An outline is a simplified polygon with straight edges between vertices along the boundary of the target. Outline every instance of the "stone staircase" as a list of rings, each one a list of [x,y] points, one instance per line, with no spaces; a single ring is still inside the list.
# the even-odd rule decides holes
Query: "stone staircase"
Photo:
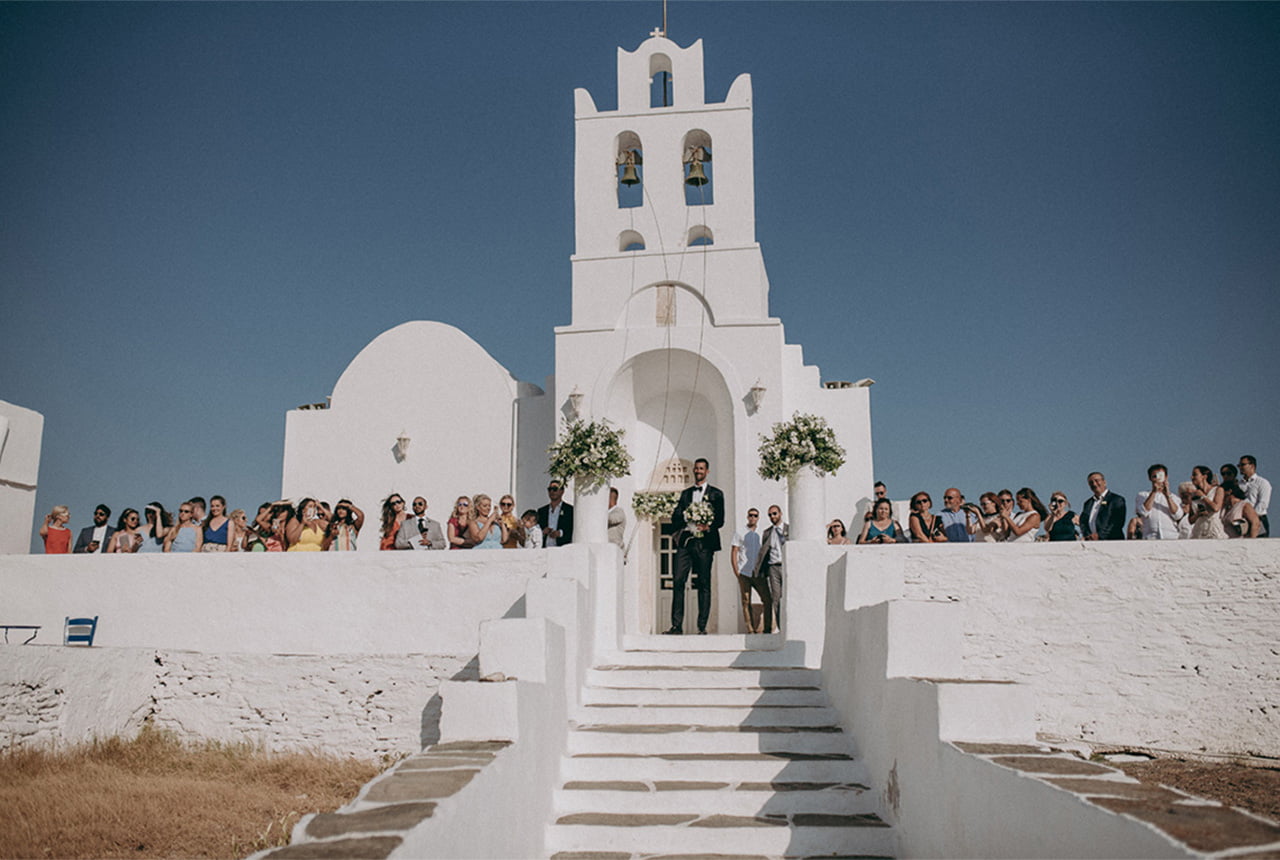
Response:
[[[777,857],[887,857],[894,852],[894,833],[880,817],[850,736],[842,731],[821,687],[820,672],[796,666],[799,662],[775,636],[628,637],[625,651],[614,653],[590,670],[582,706],[572,727],[555,800],[555,822],[548,827],[547,850],[557,860],[646,858],[673,855]]]

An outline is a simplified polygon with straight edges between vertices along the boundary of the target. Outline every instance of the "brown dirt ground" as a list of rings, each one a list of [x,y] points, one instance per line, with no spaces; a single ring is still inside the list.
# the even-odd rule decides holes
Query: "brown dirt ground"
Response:
[[[1280,768],[1267,768],[1227,763],[1208,763],[1170,758],[1157,758],[1146,762],[1108,763],[1144,783],[1165,785],[1201,797],[1243,809],[1280,823]]]

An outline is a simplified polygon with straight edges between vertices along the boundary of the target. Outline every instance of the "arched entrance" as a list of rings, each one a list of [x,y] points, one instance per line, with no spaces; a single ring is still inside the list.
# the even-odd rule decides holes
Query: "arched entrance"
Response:
[[[626,441],[635,459],[630,478],[617,483],[627,506],[633,493],[653,489],[682,489],[691,483],[691,465],[696,458],[705,457],[711,463],[710,482],[725,492],[727,512],[736,510],[734,486],[734,405],[722,374],[709,359],[687,350],[667,349],[644,352],[626,361],[614,376],[608,389],[606,416],[626,430]],[[626,632],[651,634],[669,626],[669,600],[661,599],[664,553],[661,524],[638,522],[628,548],[626,567],[625,610]],[[728,548],[732,532],[731,515],[721,533],[724,550],[717,554],[713,577],[710,632],[737,630],[737,589],[729,571]]]

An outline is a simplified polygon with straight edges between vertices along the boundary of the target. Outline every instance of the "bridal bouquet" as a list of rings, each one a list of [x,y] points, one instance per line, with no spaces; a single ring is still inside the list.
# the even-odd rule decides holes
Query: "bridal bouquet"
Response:
[[[675,492],[644,491],[635,493],[632,500],[632,506],[634,511],[639,518],[655,522],[670,517],[678,502],[679,494]]]
[[[715,511],[712,505],[706,499],[693,502],[684,510],[684,518],[687,526],[711,525],[714,520]],[[698,537],[702,537],[705,532],[694,529],[693,534]]]
[[[611,480],[629,474],[632,457],[622,442],[624,431],[612,428],[607,421],[584,421],[579,419],[568,423],[555,443],[547,449],[550,460],[548,471],[551,476],[566,480],[572,478],[578,491],[588,491],[601,488]]]
[[[802,467],[810,466],[818,476],[836,472],[845,463],[845,451],[836,440],[835,433],[823,417],[796,413],[791,421],[773,424],[771,436],[762,436],[759,451],[761,462],[758,472],[763,479],[776,480],[793,477]]]

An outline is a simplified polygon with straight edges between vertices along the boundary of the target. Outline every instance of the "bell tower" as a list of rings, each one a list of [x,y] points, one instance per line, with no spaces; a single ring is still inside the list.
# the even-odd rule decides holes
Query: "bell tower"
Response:
[[[751,87],[749,74],[739,75],[722,103],[706,103],[701,39],[685,48],[662,36],[651,36],[633,51],[617,50],[618,109],[600,112],[586,89],[575,90],[575,239],[572,329],[705,324],[699,304],[716,324],[738,320],[767,320],[767,279],[755,235]],[[654,292],[637,302],[639,292]]]

